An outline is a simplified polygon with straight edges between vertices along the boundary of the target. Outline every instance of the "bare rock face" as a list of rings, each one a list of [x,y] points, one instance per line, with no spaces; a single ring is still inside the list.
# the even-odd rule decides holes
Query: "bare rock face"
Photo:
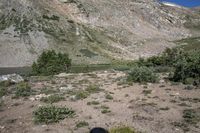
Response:
[[[54,50],[68,53],[72,59],[74,64],[94,64],[109,63],[115,60],[133,60],[143,56],[145,57],[154,55],[162,51],[167,47],[173,47],[175,44],[169,41],[175,40],[191,36],[191,28],[184,25],[195,19],[195,25],[199,23],[199,15],[197,10],[194,10],[185,8],[169,7],[155,0],[88,0],[19,0],[15,1],[11,0],[1,0],[0,5],[0,67],[13,67],[30,66],[42,51],[48,49],[56,49]]]

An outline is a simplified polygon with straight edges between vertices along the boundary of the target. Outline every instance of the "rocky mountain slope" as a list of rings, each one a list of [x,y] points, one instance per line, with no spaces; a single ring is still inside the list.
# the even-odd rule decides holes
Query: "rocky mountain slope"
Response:
[[[171,47],[175,45],[172,41],[191,36],[194,32],[190,29],[198,29],[194,27],[199,25],[199,12],[195,9],[179,8],[165,5],[155,0],[100,0],[19,0],[15,1],[11,0],[0,0],[0,67],[18,67],[31,65],[32,63],[43,50],[48,49],[55,49],[55,50],[68,53],[72,59],[74,64],[97,64],[110,63],[116,60],[133,60],[142,57],[150,56],[158,53],[167,47]]]

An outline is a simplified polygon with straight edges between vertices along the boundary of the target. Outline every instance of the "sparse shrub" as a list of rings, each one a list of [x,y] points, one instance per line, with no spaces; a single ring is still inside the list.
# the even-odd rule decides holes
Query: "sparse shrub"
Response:
[[[134,131],[135,130],[131,128],[126,126],[124,126],[120,127],[112,128],[110,131],[110,133],[137,133]]]
[[[30,96],[32,91],[31,92],[31,88],[29,84],[25,82],[20,82],[22,83],[18,83],[16,87],[15,96],[18,97],[25,97]]]
[[[86,98],[91,94],[100,92],[102,90],[98,87],[100,86],[94,85],[89,85],[85,90],[81,90],[75,91],[73,93],[75,96],[76,100],[85,99]]]
[[[71,109],[63,107],[49,106],[43,106],[39,107],[37,110],[36,109],[33,113],[34,122],[37,123],[45,123],[47,124],[52,123],[59,122],[59,121],[69,117],[73,117],[75,115],[75,111],[74,111]]]
[[[98,87],[100,86],[95,85],[91,85],[89,86],[84,90],[87,91],[89,93],[96,93],[101,91],[102,90]]]
[[[112,111],[105,109],[104,109],[100,112],[103,114],[110,113]]]
[[[3,100],[0,100],[0,110],[1,112],[1,107],[2,107],[4,103]]]
[[[160,108],[160,110],[166,111],[170,109],[169,107],[162,107],[164,108]]]
[[[199,111],[200,108],[196,109],[187,109],[183,111],[183,119],[185,119],[181,122],[176,122],[172,123],[174,126],[179,127],[185,132],[186,132],[190,131],[190,127],[193,126],[198,127],[198,125],[197,125],[200,121],[200,112],[199,114],[200,109]]]
[[[143,93],[145,95],[151,94],[152,92],[152,90],[143,90],[142,94]]]
[[[89,126],[89,123],[85,121],[81,121],[76,124],[76,128],[80,128]]]
[[[70,60],[67,54],[57,53],[53,50],[52,50],[45,52],[45,51],[40,55],[36,63],[35,61],[32,66],[32,71],[33,75],[52,75],[57,74],[61,72],[65,72],[69,71],[69,69],[71,65],[71,58]]]
[[[43,15],[43,17],[44,19],[53,20],[59,21],[60,20],[59,16],[53,15],[49,17],[48,15]]]
[[[109,94],[108,93],[105,97],[106,99],[111,100],[114,98]]]
[[[190,85],[187,85],[184,89],[186,90],[190,90],[194,89],[194,86]]]
[[[0,87],[0,98],[4,96],[5,94],[6,96],[7,90],[4,88],[6,87]]]
[[[14,84],[14,83],[9,80],[4,81],[0,82],[0,87],[8,87]]]
[[[60,91],[53,88],[44,88],[40,90],[42,91],[39,93],[43,94],[47,94],[46,95],[50,94],[57,93]]]
[[[74,0],[68,0],[63,3],[78,3]]]
[[[87,105],[97,105],[101,104],[97,101],[91,101],[93,102],[88,102]]]
[[[55,94],[53,95],[52,95],[48,97],[44,97],[40,99],[41,101],[46,103],[50,103],[50,104],[58,102],[65,99],[63,98],[65,97],[63,97],[59,95]]]
[[[101,109],[104,109],[108,110],[110,108],[107,106],[103,105],[102,104]]]
[[[173,126],[177,127],[181,128],[184,132],[185,133],[190,131],[190,128],[187,126],[189,125],[183,122],[174,122],[170,124],[175,125]]]
[[[103,114],[110,113],[111,111],[108,106],[102,105],[101,108],[102,109],[101,112]]]
[[[85,91],[80,91],[76,92],[76,96],[75,94],[77,100],[79,100],[82,99],[80,100],[87,98],[89,95],[89,93]]]
[[[119,65],[121,66],[116,66],[114,69],[118,71],[126,71],[130,70],[130,66],[124,65]]]
[[[200,114],[198,110],[197,111],[193,109],[187,109],[183,111],[183,117],[185,122],[192,125],[196,125],[199,121],[200,123]]]
[[[153,70],[147,67],[144,66],[140,67],[137,66],[133,67],[133,68],[129,74],[128,79],[128,81],[139,82],[139,83],[150,82],[154,83],[158,81],[158,77],[153,71]]]

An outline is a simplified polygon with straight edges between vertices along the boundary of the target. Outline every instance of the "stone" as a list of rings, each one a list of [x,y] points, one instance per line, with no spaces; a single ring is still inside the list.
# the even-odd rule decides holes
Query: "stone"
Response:
[[[0,82],[6,81],[10,80],[11,82],[16,83],[23,82],[24,80],[20,75],[16,74],[7,74],[9,75],[4,75],[0,76]]]
[[[158,82],[161,83],[165,83],[165,80],[162,79]]]
[[[73,88],[71,84],[69,84],[69,86],[68,84],[66,88],[65,86],[59,88],[60,91],[66,91],[74,89]]]
[[[37,101],[44,97],[49,97],[51,95],[42,94],[38,94],[40,95],[37,95],[33,97],[29,98],[29,100],[33,101]]]
[[[54,75],[59,78],[64,78],[69,76],[69,74],[65,73],[61,73],[57,75]]]
[[[59,0],[60,2],[65,3],[69,3],[71,1],[69,0]]]

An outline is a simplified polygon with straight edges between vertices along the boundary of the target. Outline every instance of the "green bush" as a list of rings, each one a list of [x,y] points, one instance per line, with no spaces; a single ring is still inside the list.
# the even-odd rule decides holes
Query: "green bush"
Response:
[[[162,73],[173,72],[173,70],[174,72],[173,67],[167,66],[158,66],[151,68],[157,73]]]
[[[136,62],[137,65],[142,66],[152,67],[161,66],[173,66],[177,61],[180,56],[181,54],[182,56],[183,51],[177,48],[172,48],[174,49],[167,48],[162,54],[155,56],[150,57],[146,59],[141,58],[137,61]]]
[[[63,107],[49,106],[42,106],[40,107],[35,111],[33,113],[34,122],[37,123],[46,123],[46,124],[59,122],[59,121],[69,117],[73,117],[75,114],[76,113],[72,110],[68,108]]]
[[[147,59],[139,59],[136,63],[136,65],[140,66],[153,67],[153,69],[157,72],[167,72],[174,73],[173,75],[171,74],[169,78],[173,81],[177,82],[181,82],[187,84],[199,85],[200,83],[200,50],[187,51],[183,51],[183,50],[179,48],[175,48],[171,49],[168,48],[161,54],[160,55],[151,57]],[[137,80],[141,81],[136,75]],[[136,72],[134,72],[134,74],[139,74]],[[136,80],[135,78],[132,80]]]
[[[122,127],[112,128],[110,131],[110,133],[136,133],[132,128],[128,127],[124,127],[126,126]]]
[[[32,91],[31,92],[31,88],[29,84],[25,82],[20,82],[22,83],[18,83],[16,87],[16,89],[15,96],[18,97],[23,97],[30,96]]]
[[[32,71],[33,75],[46,75],[44,76],[58,74],[62,72],[66,72],[70,70],[69,69],[71,65],[71,58],[70,60],[67,54],[57,53],[53,50],[49,51],[45,52],[45,50],[39,57],[36,63],[35,61],[32,66]]]
[[[136,66],[132,68],[131,72],[130,72],[128,77],[128,81],[139,82],[139,83],[150,82],[154,83],[158,81],[158,77],[153,71],[153,70],[145,66],[140,67]]]
[[[191,51],[193,52],[188,52],[184,54],[180,57],[175,65],[175,69],[174,76],[173,76],[172,80],[176,82],[191,83],[193,82],[194,85],[199,85],[200,83],[200,53],[197,51]]]

